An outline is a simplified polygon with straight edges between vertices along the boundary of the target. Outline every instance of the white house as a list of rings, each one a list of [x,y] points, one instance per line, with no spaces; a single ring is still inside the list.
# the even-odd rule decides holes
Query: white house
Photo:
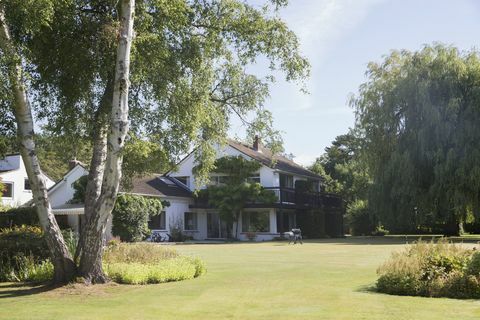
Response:
[[[26,170],[20,154],[10,154],[1,159],[0,160],[0,181],[5,187],[0,201],[2,205],[14,207],[20,206],[31,200],[32,200],[32,194]],[[43,175],[47,189],[54,185],[54,181],[45,175]]]
[[[282,155],[273,155],[268,149],[263,147],[257,139],[251,146],[231,140],[225,146],[217,148],[217,158],[228,156],[241,156],[249,160],[259,161],[261,168],[249,179],[275,192],[278,202],[271,204],[246,204],[246,208],[235,229],[239,231],[238,235],[240,240],[246,240],[248,235],[254,233],[257,241],[271,240],[298,225],[297,216],[305,211],[324,207],[333,201],[338,203],[338,198],[322,193],[322,178]],[[171,233],[173,227],[196,240],[223,239],[227,237],[226,223],[222,222],[216,209],[194,197],[194,189],[203,189],[207,186],[196,186],[193,170],[196,164],[194,154],[190,153],[176,167],[175,171],[170,171],[163,175],[152,175],[134,179],[132,190],[121,190],[130,194],[153,197],[168,201],[170,205],[149,222],[150,229],[163,235]],[[76,164],[62,179],[49,190],[53,210],[59,221],[77,230],[84,212],[82,204],[70,204],[74,190],[72,185],[78,178],[89,173],[82,164]],[[316,192],[299,193],[295,187],[298,180],[309,181],[314,185]],[[330,235],[340,235],[343,221],[341,214],[331,214],[335,219],[336,229]],[[218,184],[222,182],[222,175],[212,174],[210,184]]]

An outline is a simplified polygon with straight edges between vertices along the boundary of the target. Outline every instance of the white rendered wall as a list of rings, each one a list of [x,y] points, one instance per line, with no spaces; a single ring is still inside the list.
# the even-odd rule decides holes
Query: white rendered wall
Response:
[[[2,197],[1,203],[4,205],[15,207],[22,205],[32,199],[32,194],[31,190],[24,190],[25,183],[25,179],[28,179],[24,164],[22,160],[20,155],[12,155],[0,160],[0,170],[7,170],[14,169],[11,171],[0,173],[0,181],[5,182],[12,183],[13,194],[12,197]],[[55,183],[46,176],[44,176],[46,187],[49,188]]]
[[[72,185],[77,180],[81,177],[88,174],[88,171],[80,165],[78,165],[66,175],[61,182],[60,182],[49,192],[49,196],[52,207],[60,206],[65,204],[72,199],[75,191]]]

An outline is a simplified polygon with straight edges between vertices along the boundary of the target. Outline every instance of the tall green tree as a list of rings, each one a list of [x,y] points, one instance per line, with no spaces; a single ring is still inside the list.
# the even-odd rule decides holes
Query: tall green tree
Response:
[[[416,52],[404,51],[394,51],[380,63],[370,63],[367,71],[368,81],[361,86],[358,95],[351,101],[357,115],[357,128],[364,134],[362,147],[373,181],[369,204],[388,229],[395,231],[415,231],[424,226],[440,225],[446,234],[459,233],[459,225],[469,211],[478,215],[480,188],[480,133],[478,124],[480,120],[480,57],[477,51],[462,52],[452,47],[436,44]]]
[[[24,79],[31,92],[28,96],[38,119],[45,122],[44,130],[53,134],[88,139],[92,149],[85,203],[86,224],[82,230],[78,254],[80,260],[79,273],[89,282],[104,282],[105,278],[101,266],[101,238],[118,189],[117,183],[120,179],[123,149],[128,130],[139,139],[150,138],[159,145],[166,158],[176,158],[195,146],[197,160],[203,164],[198,173],[199,180],[206,179],[215,161],[214,144],[224,142],[232,115],[246,119],[253,114],[268,115],[263,105],[275,70],[283,71],[288,81],[300,81],[308,76],[309,64],[299,53],[297,37],[278,16],[278,10],[287,3],[279,0],[266,2],[263,7],[253,6],[238,0],[173,0],[137,1],[133,9],[133,2],[110,0],[103,1],[55,0],[30,1],[4,0],[5,25],[12,26],[12,42],[29,76]],[[130,77],[118,79],[118,75],[127,71],[128,56],[119,59],[119,49],[126,38],[124,28],[134,16],[123,16],[126,12],[135,10],[135,38],[132,43]],[[263,79],[247,72],[247,66],[253,64],[259,56],[266,59],[272,72]],[[7,93],[0,100],[10,102],[9,90],[0,90]],[[118,70],[119,62],[124,64],[124,69]],[[251,119],[250,124],[263,123]]]
[[[262,166],[258,161],[245,159],[241,156],[230,156],[220,158],[215,161],[215,167],[211,172],[221,174],[224,182],[220,185],[212,185],[199,192],[199,197],[208,200],[208,204],[217,210],[221,218],[227,225],[227,229],[230,235],[238,239],[238,228],[239,220],[247,205],[254,203],[261,203],[265,204],[274,203],[277,199],[275,195],[271,190],[267,190],[258,183],[249,182],[248,178],[253,176]],[[232,229],[235,224],[235,230]]]

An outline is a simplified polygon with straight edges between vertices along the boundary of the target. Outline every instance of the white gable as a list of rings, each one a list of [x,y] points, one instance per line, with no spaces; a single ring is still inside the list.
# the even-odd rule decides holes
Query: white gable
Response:
[[[178,168],[176,172],[171,172],[167,175],[174,177],[189,177],[189,183],[188,187],[192,190],[196,189],[196,187],[192,170],[196,165],[195,160],[195,156],[194,152],[192,152],[178,164]],[[259,171],[260,176],[261,184],[266,187],[273,187],[279,185],[279,180],[278,173],[273,169],[264,165],[263,164]],[[229,145],[222,146],[224,147],[217,146],[216,159],[221,158],[227,156],[241,156],[249,160],[253,159],[238,150],[234,148]],[[200,186],[200,190],[201,188],[204,186]]]
[[[4,205],[15,207],[22,205],[32,199],[32,194],[31,190],[25,188],[27,185],[25,181],[29,179],[28,178],[26,170],[20,154],[6,156],[4,159],[0,159],[0,180],[5,184],[9,184],[12,191],[11,197],[3,196],[1,202]],[[44,179],[47,189],[54,185],[54,181],[44,175]]]
[[[78,164],[64,176],[62,180],[57,183],[48,193],[49,197],[52,207],[56,207],[62,205],[66,203],[73,198],[74,190],[72,184],[81,177],[88,174],[88,171],[81,165]]]

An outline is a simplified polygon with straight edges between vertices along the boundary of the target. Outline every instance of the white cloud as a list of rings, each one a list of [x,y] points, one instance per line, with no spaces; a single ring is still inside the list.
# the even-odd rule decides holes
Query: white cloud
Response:
[[[355,29],[367,16],[372,7],[387,0],[292,0],[290,4],[282,13],[282,17],[293,31],[298,35],[301,46],[301,51],[305,54],[312,64],[312,75],[308,85],[311,95],[302,94],[295,85],[285,83],[281,80],[272,91],[272,97],[277,96],[279,98],[273,100],[288,102],[288,104],[282,103],[284,107],[292,108],[296,110],[308,109],[319,103],[315,95],[315,83],[322,74],[322,65],[328,62],[330,51],[347,35]]]
[[[318,154],[298,154],[300,155],[296,155],[293,160],[297,163],[306,167],[307,167],[313,164],[318,156]]]

